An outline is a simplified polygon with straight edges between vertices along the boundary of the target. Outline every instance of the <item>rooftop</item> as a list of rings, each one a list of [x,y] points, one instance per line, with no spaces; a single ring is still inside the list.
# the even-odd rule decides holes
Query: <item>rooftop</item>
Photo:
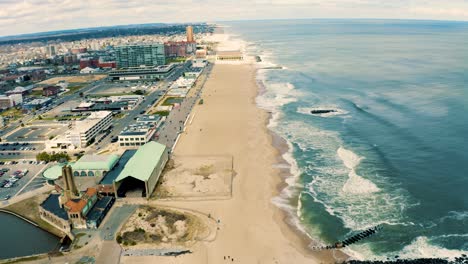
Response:
[[[119,156],[115,154],[111,154],[109,155],[85,155],[80,158],[76,163],[72,165],[73,170],[101,170],[110,171],[115,165],[118,161],[119,160]]]
[[[113,182],[124,168],[128,161],[133,157],[136,152],[136,150],[126,150],[122,155],[114,168],[106,174],[99,184],[103,185],[112,184]]]
[[[72,199],[66,202],[64,205],[70,212],[81,212],[86,205],[87,205],[89,198],[97,194],[97,190],[94,188],[88,188],[85,193],[84,193],[80,199]]]
[[[56,180],[60,177],[62,176],[62,167],[66,164],[58,164],[49,168],[43,172],[43,177],[47,179],[48,180]]]
[[[52,213],[58,217],[64,219],[64,220],[68,220],[68,215],[64,209],[60,207],[59,199],[60,195],[61,194],[50,194],[44,202],[42,202],[40,206],[47,211]]]
[[[75,131],[77,132],[81,132],[83,133],[87,131],[99,122],[108,115],[112,115],[112,111],[97,111],[99,112],[94,112],[90,115],[84,120],[74,122],[76,126]]]
[[[128,162],[124,168],[115,181],[117,182],[122,180],[130,176],[139,180],[144,181],[148,181],[154,169],[158,164],[162,156],[166,150],[166,146],[156,142],[152,141],[140,147],[134,155]]]
[[[115,198],[111,196],[104,196],[103,198],[99,199],[89,213],[88,212],[87,219],[89,221],[94,221],[98,220],[101,216],[106,207],[112,202]]]
[[[158,115],[142,115],[137,118],[137,123],[140,122],[152,122],[156,123],[160,121],[161,119],[162,118]]]
[[[139,135],[144,135],[148,134],[149,131],[155,127],[152,124],[148,123],[136,123],[138,124],[133,124],[128,126],[124,128],[124,130],[120,132],[119,136]]]

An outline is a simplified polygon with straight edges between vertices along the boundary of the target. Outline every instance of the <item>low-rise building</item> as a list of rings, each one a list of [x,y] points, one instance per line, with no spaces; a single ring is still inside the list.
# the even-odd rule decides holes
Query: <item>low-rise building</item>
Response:
[[[216,55],[216,60],[221,61],[240,61],[244,60],[244,57],[242,52],[240,51],[218,51]]]
[[[121,148],[138,148],[144,145],[151,140],[154,135],[156,131],[156,127],[150,124],[140,123],[127,126],[118,136],[118,143]]]
[[[63,208],[60,203],[61,194],[51,194],[39,205],[39,212],[40,218],[67,234],[71,232],[71,226],[69,222],[68,214]]]
[[[164,66],[150,67],[141,67],[124,69],[114,70],[110,71],[108,74],[111,81],[151,81],[163,79],[167,77],[172,71],[174,67],[173,65],[162,65]]]
[[[73,172],[73,177],[96,177],[101,178],[115,166],[119,160],[119,156],[114,154],[108,155],[85,155],[81,157],[78,161],[71,165]]]
[[[145,197],[149,199],[155,188],[161,174],[168,160],[168,152],[166,146],[156,142],[152,141],[140,147],[127,163],[123,169],[114,181],[114,188],[118,197]]]
[[[3,109],[7,109],[13,106],[11,98],[5,95],[0,95],[0,110]]]
[[[61,177],[64,183],[63,186],[54,185],[58,194],[52,193],[39,206],[40,217],[49,223],[69,235],[72,228],[80,229],[93,228],[97,228],[114,203],[115,197],[99,197],[96,188],[88,188],[84,191],[78,192],[72,172],[71,166],[63,166],[61,169],[62,173]]]
[[[42,88],[42,95],[46,97],[52,96],[56,96],[60,91],[62,88],[59,86],[47,86]]]
[[[23,104],[23,108],[26,109],[31,110],[35,110],[41,108],[50,104],[51,102],[52,104],[52,99],[50,98],[37,98],[27,103]]]

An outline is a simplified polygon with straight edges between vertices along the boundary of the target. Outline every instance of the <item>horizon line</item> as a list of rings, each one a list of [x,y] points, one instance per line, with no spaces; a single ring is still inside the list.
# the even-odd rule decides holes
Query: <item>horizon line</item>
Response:
[[[270,21],[286,21],[309,20],[370,20],[393,21],[413,21],[428,22],[432,21],[437,22],[468,23],[468,20],[433,19],[411,18],[354,18],[350,17],[348,18],[344,18],[332,17],[328,18],[322,17],[324,18],[278,18],[256,19],[241,19],[225,20],[209,21],[187,22],[152,22],[146,23],[124,24],[119,24],[103,26],[99,26],[76,28],[67,28],[55,30],[47,31],[42,31],[26,33],[22,33],[14,35],[0,35],[0,39],[9,38],[32,35],[41,34],[51,33],[65,31],[72,31],[88,29],[95,29],[109,27],[107,28],[129,26],[149,25],[153,24],[170,25],[182,25],[205,24],[212,24],[230,22]]]

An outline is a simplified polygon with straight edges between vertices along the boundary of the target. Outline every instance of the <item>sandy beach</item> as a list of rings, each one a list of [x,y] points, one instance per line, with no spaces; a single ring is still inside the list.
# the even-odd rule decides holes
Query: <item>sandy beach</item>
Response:
[[[335,263],[332,252],[315,253],[306,249],[307,241],[285,223],[285,214],[272,203],[271,199],[278,194],[278,188],[282,182],[279,169],[274,168],[274,164],[278,162],[279,152],[273,147],[272,138],[266,127],[269,117],[268,113],[256,107],[255,100],[257,93],[254,65],[244,64],[242,65],[216,65],[203,91],[204,104],[195,106],[192,114],[193,119],[180,139],[174,152],[175,156],[203,156],[232,155],[234,174],[231,199],[163,202],[167,205],[198,211],[207,214],[220,221],[218,232],[215,241],[198,243],[191,249],[193,253],[175,258],[161,257],[122,257],[123,263],[143,263],[156,260],[160,263]]]

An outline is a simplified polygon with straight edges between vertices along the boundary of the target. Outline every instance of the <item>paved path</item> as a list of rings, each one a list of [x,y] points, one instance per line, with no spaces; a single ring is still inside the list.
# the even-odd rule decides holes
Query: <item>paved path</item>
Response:
[[[104,241],[102,244],[102,248],[98,257],[96,261],[96,263],[101,264],[116,264],[120,263],[120,258],[122,250],[122,248],[114,241]]]
[[[125,204],[120,206],[115,204],[110,213],[106,218],[99,228],[101,231],[100,233],[101,239],[109,241],[115,241],[115,235],[118,231],[120,227],[127,219],[136,209],[140,205],[129,205]]]
[[[168,149],[172,149],[176,142],[179,134],[183,132],[185,123],[187,120],[194,106],[197,102],[200,97],[202,89],[205,83],[208,78],[212,68],[211,64],[205,68],[204,72],[198,80],[196,86],[191,89],[178,108],[174,108],[167,117],[164,125],[159,133],[159,138],[156,140],[160,143],[166,145]]]

